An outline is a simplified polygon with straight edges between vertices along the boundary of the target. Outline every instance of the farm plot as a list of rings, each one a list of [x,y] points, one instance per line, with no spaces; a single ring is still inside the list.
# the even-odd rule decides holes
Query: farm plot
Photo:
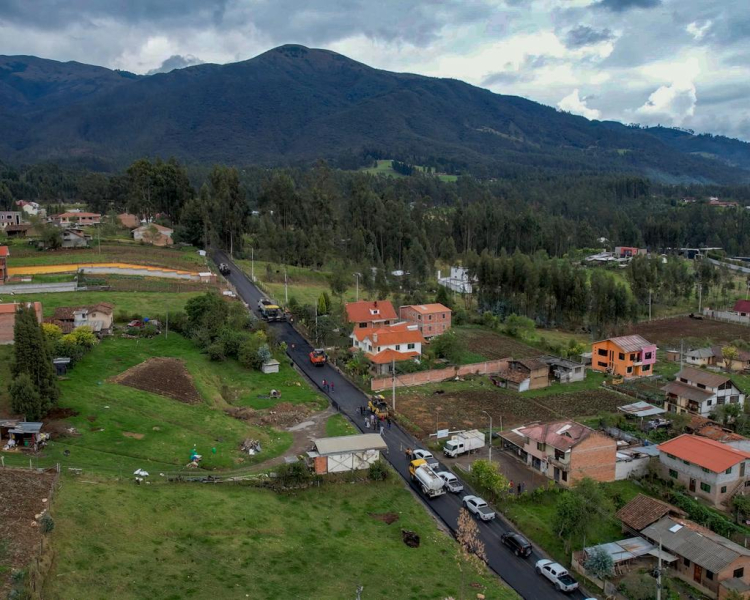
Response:
[[[674,318],[636,324],[629,333],[641,335],[650,341],[659,345],[678,347],[681,339],[687,343],[704,344],[708,342],[718,343],[729,342],[739,339],[750,341],[750,327],[742,325],[705,319],[701,320],[691,319],[687,317],[676,317]]]
[[[184,362],[178,359],[157,357],[149,359],[129,369],[112,379],[113,382],[171,398],[189,404],[195,404],[201,402],[201,397],[193,382],[192,377],[185,366]]]
[[[511,357],[516,358],[525,358],[541,355],[540,351],[514,339],[489,330],[476,327],[457,327],[453,329],[465,345],[468,352],[476,360],[491,360]]]
[[[628,402],[622,395],[604,389],[584,390],[569,393],[561,392],[535,397],[490,387],[486,383],[472,381],[471,385],[444,383],[437,390],[435,386],[411,389],[398,398],[399,408],[417,434],[422,435],[435,431],[436,419],[440,426],[452,429],[487,428],[488,420],[484,411],[492,415],[496,427],[501,422],[506,429],[534,421],[548,421],[564,418],[577,418],[615,411],[617,407]]]
[[[0,468],[0,594],[3,598],[10,591],[12,570],[25,568],[39,547],[41,533],[34,516],[43,512],[49,503],[42,500],[50,498],[51,488],[54,478],[54,473],[40,473],[16,469]]]

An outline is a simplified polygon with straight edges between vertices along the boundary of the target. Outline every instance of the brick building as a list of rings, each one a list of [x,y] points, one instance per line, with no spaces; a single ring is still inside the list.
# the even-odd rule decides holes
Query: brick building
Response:
[[[616,455],[617,445],[614,439],[581,424],[571,421],[559,421],[551,423],[532,425],[515,429],[510,432],[501,434],[506,447],[510,446],[531,467],[564,486],[569,487],[586,477],[602,482],[614,481],[616,476]]]
[[[0,304],[0,345],[4,345],[13,344],[14,340],[14,329],[16,314],[20,305],[18,302],[14,303]],[[33,306],[38,322],[42,324],[42,304],[39,302],[33,302]]]
[[[438,303],[433,304],[413,305],[400,306],[400,319],[416,326],[424,337],[428,339],[446,332],[451,328],[451,319],[452,311],[447,307]]]
[[[3,285],[6,281],[8,277],[7,270],[7,260],[10,254],[8,246],[0,246],[0,285]]]
[[[416,327],[407,323],[399,323],[394,325],[380,327],[362,328],[355,328],[350,337],[352,341],[352,350],[357,351],[362,351],[371,363],[373,371],[377,374],[386,374],[391,373],[393,365],[397,362],[419,359],[425,339]]]

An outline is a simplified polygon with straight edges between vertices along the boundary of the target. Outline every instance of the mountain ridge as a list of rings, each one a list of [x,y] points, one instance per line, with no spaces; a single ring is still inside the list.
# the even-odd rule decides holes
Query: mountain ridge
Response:
[[[732,183],[750,180],[750,144],[720,136],[686,136],[668,128],[638,129],[614,122],[591,121],[520,97],[497,94],[462,81],[379,70],[331,51],[286,44],[244,61],[224,65],[201,64],[145,77],[79,63],[61,63],[33,57],[0,57],[0,126],[9,122],[7,139],[0,141],[0,158],[7,161],[72,160],[105,161],[116,167],[141,156],[172,156],[191,162],[223,162],[240,165],[297,163],[361,154],[371,149],[400,158],[440,159],[491,175],[519,169],[583,170],[663,173],[664,180]]]

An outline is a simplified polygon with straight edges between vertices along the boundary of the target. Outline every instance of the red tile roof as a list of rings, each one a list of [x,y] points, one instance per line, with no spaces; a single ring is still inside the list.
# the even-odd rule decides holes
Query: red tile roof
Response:
[[[367,359],[376,364],[387,364],[394,361],[398,362],[412,359],[418,357],[419,353],[413,351],[405,352],[400,352],[390,349],[386,349],[377,354],[367,353],[365,355]]]
[[[358,301],[360,302],[347,303],[346,306],[348,321],[352,323],[381,321],[388,320],[397,320],[397,315],[395,309],[390,301]]]
[[[421,332],[416,329],[411,329],[407,323],[398,323],[398,324],[387,326],[355,329],[353,333],[358,340],[362,341],[366,338],[370,339],[374,345],[388,346],[389,345],[409,343],[427,343]]]
[[[750,458],[750,454],[713,440],[706,438],[688,434],[684,434],[659,445],[659,450],[664,453],[670,454],[678,458],[708,469],[716,473],[721,473],[738,463]]]
[[[734,306],[734,311],[737,312],[746,313],[750,312],[750,300],[737,300]]]
[[[616,514],[616,515],[623,523],[636,531],[640,531],[646,527],[662,518],[664,516],[669,514],[681,516],[685,516],[685,512],[680,509],[660,500],[642,494],[638,494],[635,498],[622,507]]]

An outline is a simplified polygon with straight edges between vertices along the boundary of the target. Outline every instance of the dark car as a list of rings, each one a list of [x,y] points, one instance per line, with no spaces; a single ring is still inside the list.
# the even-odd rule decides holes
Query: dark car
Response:
[[[527,557],[531,555],[532,551],[532,546],[525,538],[518,534],[513,532],[509,532],[501,534],[501,541],[513,551],[518,557]]]

